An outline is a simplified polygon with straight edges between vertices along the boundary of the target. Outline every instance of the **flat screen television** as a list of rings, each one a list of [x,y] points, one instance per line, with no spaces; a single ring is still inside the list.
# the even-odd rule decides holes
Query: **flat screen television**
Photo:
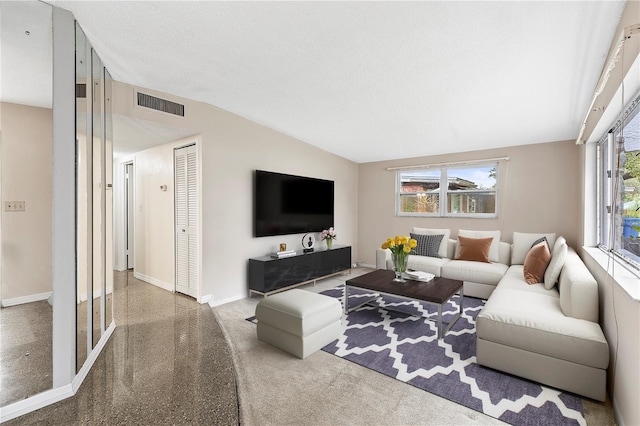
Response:
[[[319,232],[334,225],[334,181],[256,170],[254,178],[254,236],[259,237],[314,232]]]

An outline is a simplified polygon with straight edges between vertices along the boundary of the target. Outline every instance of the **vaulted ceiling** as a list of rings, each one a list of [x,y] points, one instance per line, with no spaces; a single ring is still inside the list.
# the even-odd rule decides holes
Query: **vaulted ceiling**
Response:
[[[366,162],[526,144],[575,139],[604,64],[625,2],[611,1],[561,1],[293,2],[51,1],[53,5],[71,10],[116,80],[212,104],[356,162]]]

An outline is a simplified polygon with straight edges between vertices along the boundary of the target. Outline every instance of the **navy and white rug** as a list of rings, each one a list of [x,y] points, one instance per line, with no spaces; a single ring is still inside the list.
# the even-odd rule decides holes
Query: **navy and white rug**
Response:
[[[537,425],[586,424],[581,397],[477,365],[475,357],[476,349],[475,320],[484,303],[483,299],[464,298],[464,312],[442,340],[437,340],[436,321],[428,320],[437,318],[436,306],[384,296],[375,301],[381,308],[366,305],[348,314],[343,335],[336,341],[326,346],[323,350],[493,417],[514,425]],[[443,322],[447,323],[458,311],[459,296],[454,296],[450,302],[443,307]],[[349,306],[356,306],[373,297],[371,293],[350,289]],[[329,296],[343,298],[344,285],[322,292]],[[383,306],[408,312],[404,313],[387,310]]]

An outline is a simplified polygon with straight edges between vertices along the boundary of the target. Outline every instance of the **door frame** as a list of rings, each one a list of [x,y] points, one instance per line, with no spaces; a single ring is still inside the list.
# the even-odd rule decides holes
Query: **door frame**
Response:
[[[197,240],[197,248],[196,252],[197,268],[196,293],[193,297],[200,303],[208,303],[213,296],[202,297],[202,219],[202,180],[201,149],[200,136],[194,138],[185,139],[183,144],[178,145],[173,148],[173,169],[174,207],[173,211],[174,217],[173,223],[174,243],[174,292],[177,292],[177,264],[178,260],[177,245],[177,219],[176,184],[175,155],[177,150],[191,146],[194,146],[196,151],[196,162],[197,208],[197,228],[196,232]]]
[[[123,202],[123,260],[124,263],[123,270],[135,269],[135,184],[135,165],[133,160],[123,163],[123,187],[124,191]],[[128,250],[129,239],[133,239],[133,246],[131,250]],[[131,173],[127,181],[127,175],[129,167],[131,167]],[[130,214],[131,216],[131,228],[129,225]],[[132,194],[129,198],[129,191],[132,190]],[[130,204],[129,202],[130,197],[132,201]],[[129,263],[131,263],[131,268],[129,268]],[[131,258],[131,262],[129,262],[129,258]]]

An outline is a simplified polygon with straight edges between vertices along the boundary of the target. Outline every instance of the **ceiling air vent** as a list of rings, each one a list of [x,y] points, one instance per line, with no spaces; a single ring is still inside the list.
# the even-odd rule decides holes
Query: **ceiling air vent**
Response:
[[[140,106],[171,114],[179,116],[184,117],[184,105],[178,103],[163,99],[139,92],[137,92],[137,105]]]
[[[76,85],[76,98],[86,98],[86,84],[78,83]]]

